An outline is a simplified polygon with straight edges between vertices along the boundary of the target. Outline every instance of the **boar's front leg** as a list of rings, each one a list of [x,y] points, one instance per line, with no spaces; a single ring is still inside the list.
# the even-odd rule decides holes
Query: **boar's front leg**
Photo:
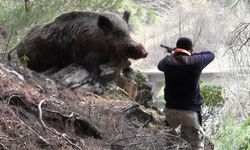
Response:
[[[120,61],[117,66],[121,69],[122,73],[127,74],[131,73],[132,71],[133,73],[133,69],[129,66],[131,66],[131,61],[127,59],[124,59],[120,60]]]
[[[85,79],[82,81],[82,85],[88,83],[93,84],[98,81],[101,73],[100,65],[101,63],[101,55],[96,53],[90,52],[92,53],[90,53],[84,57],[83,64],[82,64],[89,73],[89,76]]]
[[[129,72],[133,69],[129,66],[131,66],[131,61],[127,59],[124,61],[124,64],[122,70],[124,72]]]

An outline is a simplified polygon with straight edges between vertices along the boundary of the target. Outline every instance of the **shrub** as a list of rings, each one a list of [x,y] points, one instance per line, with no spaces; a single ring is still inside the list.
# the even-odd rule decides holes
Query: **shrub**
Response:
[[[29,59],[27,55],[25,55],[21,57],[20,60],[20,61],[24,68],[26,68],[30,59]]]
[[[215,144],[218,150],[250,150],[250,117],[248,117],[245,121],[241,123],[237,123],[233,117],[231,113],[229,113],[225,118],[222,125],[219,129],[215,135]]]
[[[202,120],[206,126],[207,121],[212,118],[219,113],[220,108],[224,105],[226,98],[223,97],[223,89],[221,86],[213,85],[205,85],[201,84],[201,94],[203,98],[202,115]],[[212,129],[212,133],[216,130]],[[213,124],[212,122],[211,126]]]
[[[223,91],[221,86],[209,85],[205,85],[201,86],[201,94],[203,97],[203,102],[204,106],[206,106],[211,108],[215,107],[219,107],[223,105],[225,101],[225,100],[222,95],[222,93]]]
[[[202,85],[201,88],[201,94],[203,98],[203,105],[207,107],[212,110],[213,109],[218,108],[216,107],[221,107],[224,103],[225,102],[225,98],[223,98],[223,90],[221,86],[211,85]],[[165,88],[162,88],[159,93],[157,97],[158,100],[160,101],[164,101],[164,93],[163,89]]]

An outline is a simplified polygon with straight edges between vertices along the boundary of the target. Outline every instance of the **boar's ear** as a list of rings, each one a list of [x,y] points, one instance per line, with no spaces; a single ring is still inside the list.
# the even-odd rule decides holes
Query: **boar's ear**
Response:
[[[130,14],[130,12],[128,11],[124,11],[123,18],[127,23],[129,22]]]
[[[97,23],[99,28],[105,31],[106,32],[111,31],[113,28],[113,24],[112,23],[107,17],[100,15],[98,19],[98,22]]]

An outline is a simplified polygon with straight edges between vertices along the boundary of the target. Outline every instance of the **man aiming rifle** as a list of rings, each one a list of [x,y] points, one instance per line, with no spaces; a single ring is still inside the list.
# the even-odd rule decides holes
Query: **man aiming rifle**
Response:
[[[201,113],[202,98],[200,94],[199,78],[203,69],[211,62],[212,62],[215,56],[212,52],[208,51],[197,53],[193,53],[193,45],[191,39],[184,37],[177,39],[176,48],[172,49],[166,46],[160,45],[168,50],[171,54],[166,56],[160,61],[158,65],[158,69],[164,73],[165,77],[165,81],[164,98],[166,102],[166,119],[171,128],[175,129],[181,125],[181,131],[185,138],[191,145],[193,150],[204,150],[204,132],[202,128]]]

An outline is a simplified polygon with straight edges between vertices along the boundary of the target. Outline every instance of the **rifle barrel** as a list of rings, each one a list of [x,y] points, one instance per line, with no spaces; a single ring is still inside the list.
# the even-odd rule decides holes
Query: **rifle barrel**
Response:
[[[166,49],[168,53],[172,53],[172,52],[174,49],[170,47],[166,46],[162,44],[160,46]]]

